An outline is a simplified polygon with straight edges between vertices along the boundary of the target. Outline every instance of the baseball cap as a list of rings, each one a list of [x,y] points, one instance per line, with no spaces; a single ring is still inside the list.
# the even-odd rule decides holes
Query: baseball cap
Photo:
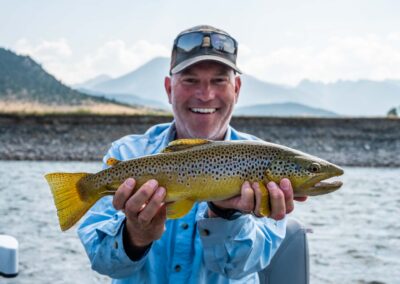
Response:
[[[202,61],[210,60],[221,63],[231,68],[237,72],[242,73],[236,64],[238,45],[237,41],[225,31],[216,28],[209,25],[199,25],[185,30],[178,34],[174,41],[171,58],[170,75],[178,73],[192,65]]]

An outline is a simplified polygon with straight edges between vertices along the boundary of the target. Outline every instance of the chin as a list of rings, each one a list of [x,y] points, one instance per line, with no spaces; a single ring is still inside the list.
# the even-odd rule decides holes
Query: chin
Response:
[[[201,132],[202,131],[194,133],[196,135],[192,137],[194,138],[198,138],[210,140],[218,140],[219,138],[219,136],[222,136],[222,140],[223,139],[223,135],[218,135],[219,134],[215,131],[207,131]]]

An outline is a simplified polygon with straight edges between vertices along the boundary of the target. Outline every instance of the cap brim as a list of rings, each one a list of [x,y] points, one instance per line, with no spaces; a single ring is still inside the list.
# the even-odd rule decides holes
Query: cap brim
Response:
[[[192,65],[202,61],[215,61],[223,64],[231,68],[240,74],[242,74],[241,70],[233,63],[227,59],[218,56],[212,55],[201,55],[196,57],[190,58],[182,62],[176,66],[171,70],[171,74],[175,74],[180,72]]]

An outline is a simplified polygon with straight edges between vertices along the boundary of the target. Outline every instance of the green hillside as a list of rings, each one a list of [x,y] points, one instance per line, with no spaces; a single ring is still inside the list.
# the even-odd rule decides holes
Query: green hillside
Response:
[[[64,85],[53,76],[48,73],[37,63],[28,56],[24,56],[18,55],[11,51],[0,47],[0,100],[14,101],[33,102],[49,105],[64,105],[75,106],[90,103],[101,103],[112,102],[103,98],[94,98],[90,96],[74,90]]]

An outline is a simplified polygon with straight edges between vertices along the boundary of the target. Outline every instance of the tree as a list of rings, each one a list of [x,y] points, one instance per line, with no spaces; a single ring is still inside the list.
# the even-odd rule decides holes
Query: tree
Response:
[[[395,108],[390,109],[387,114],[388,117],[397,117],[399,116],[398,109],[400,109],[400,106],[399,108],[393,107]]]

